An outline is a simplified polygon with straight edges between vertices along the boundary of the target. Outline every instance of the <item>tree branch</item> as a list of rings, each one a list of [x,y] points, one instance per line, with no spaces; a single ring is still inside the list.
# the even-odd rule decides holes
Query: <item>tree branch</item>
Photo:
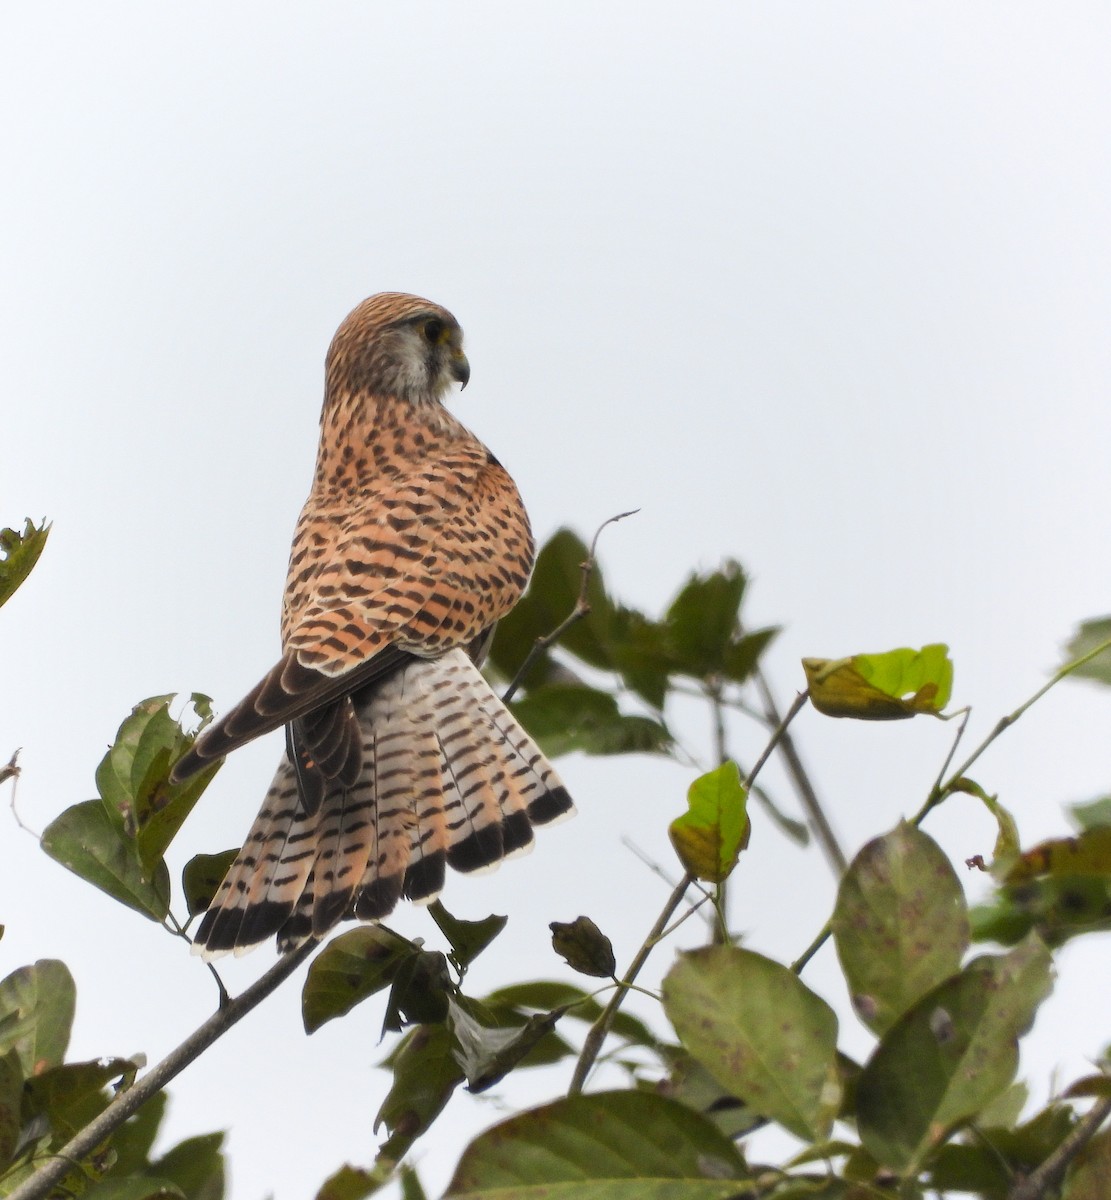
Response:
[[[83,1129],[29,1178],[8,1195],[8,1200],[45,1200],[74,1165],[89,1155],[152,1096],[161,1090],[189,1064],[270,994],[304,962],[317,947],[318,942],[311,940],[282,958],[245,991],[220,1008],[166,1057],[130,1087],[118,1093],[103,1112]]]
[[[502,702],[508,704],[519,689],[523,680],[540,655],[560,639],[567,630],[590,613],[591,609],[588,599],[588,588],[591,575],[596,565],[596,547],[602,531],[609,525],[636,514],[641,510],[635,509],[610,517],[599,526],[593,538],[587,558],[580,564],[581,576],[580,591],[574,607],[569,615],[551,632],[536,639],[524,661],[502,696]]]
[[[1061,1181],[1069,1164],[1081,1149],[1088,1143],[1111,1113],[1111,1095],[1099,1099],[1043,1163],[1028,1176],[1013,1187],[1008,1195],[1008,1200],[1043,1200]]]

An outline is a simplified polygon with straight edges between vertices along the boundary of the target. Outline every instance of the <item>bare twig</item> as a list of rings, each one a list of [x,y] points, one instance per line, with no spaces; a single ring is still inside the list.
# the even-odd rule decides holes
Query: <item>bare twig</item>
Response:
[[[945,799],[956,782],[966,774],[969,769],[998,737],[1021,718],[1026,712],[1057,684],[1092,659],[1111,648],[1111,639],[1106,639],[1091,650],[1061,667],[1050,679],[1012,712],[1003,716],[967,759],[942,783],[936,781],[919,811],[912,820],[913,825],[919,826],[931,810]]]
[[[18,764],[18,759],[22,748],[17,748],[12,754],[8,763],[0,767],[0,785],[11,779],[12,785],[10,803],[10,808],[14,819],[18,827],[38,839],[40,835],[24,823],[19,814],[17,806],[17,790],[22,771]]]
[[[793,741],[789,734],[784,732],[781,742],[781,749],[787,769],[809,818],[810,824],[831,868],[838,879],[843,875],[849,864],[832,828]],[[766,677],[758,666],[753,677],[763,703],[765,713],[769,723],[779,726],[780,721],[778,708]]]
[[[1088,1143],[1111,1113],[1111,1096],[1099,1098],[1045,1161],[1027,1177],[1015,1185],[1008,1194],[1008,1200],[1043,1200],[1061,1181],[1069,1164],[1082,1148]]]
[[[120,1092],[100,1115],[86,1126],[56,1154],[52,1155],[33,1175],[8,1195],[8,1200],[43,1200],[72,1168],[73,1164],[88,1156],[147,1100],[161,1090],[188,1065],[270,994],[306,960],[316,948],[318,942],[310,941],[282,958],[244,992],[223,1006],[159,1063],[130,1087]]]
[[[527,674],[541,654],[560,639],[566,631],[589,614],[591,609],[588,599],[589,580],[596,565],[596,547],[602,531],[609,525],[636,514],[640,509],[634,509],[608,518],[596,531],[586,560],[580,564],[581,576],[580,591],[574,607],[569,615],[551,632],[536,639],[524,661],[502,696],[503,703],[508,703],[516,693]]]

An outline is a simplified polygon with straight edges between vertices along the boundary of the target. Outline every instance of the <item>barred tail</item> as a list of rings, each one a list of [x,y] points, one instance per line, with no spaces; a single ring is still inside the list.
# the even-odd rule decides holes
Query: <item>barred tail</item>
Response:
[[[502,704],[462,649],[435,660],[414,660],[385,682],[373,684],[352,696],[362,736],[362,769],[357,781],[346,787],[335,781],[313,814],[303,810],[292,763],[284,756],[255,824],[196,933],[196,948],[207,957],[247,949],[277,933],[279,950],[288,951],[310,937],[321,937],[343,918],[370,920],[385,918],[402,897],[426,904],[443,889],[446,865],[464,873],[494,867],[502,858],[531,849],[533,827],[573,813],[573,805],[553,767]]]

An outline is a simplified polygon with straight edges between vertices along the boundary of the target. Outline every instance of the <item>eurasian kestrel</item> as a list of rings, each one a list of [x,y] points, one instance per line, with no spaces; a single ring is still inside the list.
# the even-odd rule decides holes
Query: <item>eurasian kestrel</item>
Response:
[[[363,302],[342,322],[328,351],[321,433],[313,486],[295,530],[283,603],[281,660],[246,697],[204,733],[174,771],[181,780],[261,734],[285,725],[287,748],[260,813],[197,932],[196,945],[207,955],[253,946],[276,932],[280,951],[321,936],[342,918],[383,919],[403,897],[428,902],[443,888],[446,864],[465,872],[489,866],[532,843],[532,828],[574,811],[570,798],[550,764],[488,686],[477,668],[496,622],[519,600],[533,567],[534,545],[525,508],[510,476],[485,446],[442,406],[453,381],[466,385],[470,374],[458,322],[446,309],[414,296],[385,292]]]

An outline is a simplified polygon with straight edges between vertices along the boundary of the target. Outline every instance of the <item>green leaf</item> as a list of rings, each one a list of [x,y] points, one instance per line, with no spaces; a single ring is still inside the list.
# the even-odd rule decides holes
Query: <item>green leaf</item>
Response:
[[[723,1200],[737,1194],[737,1181],[747,1178],[744,1163],[731,1143],[710,1122],[677,1102],[647,1093],[623,1091],[569,1097],[505,1120],[474,1140],[464,1153],[445,1195],[456,1200],[500,1197],[504,1200],[588,1197],[592,1200]]]
[[[674,663],[666,626],[661,622],[654,622],[638,610],[618,605],[611,620],[611,642],[610,651],[614,664],[626,685],[643,698],[656,710],[662,709],[670,684]]]
[[[441,952],[418,950],[414,954],[401,960],[392,983],[383,1022],[383,1033],[400,1031],[406,1024],[437,1023],[447,1018],[449,989],[453,986],[447,968],[447,959]]]
[[[723,657],[722,673],[726,679],[738,683],[745,683],[755,670],[763,653],[779,632],[779,627],[769,627],[748,633],[726,647]]]
[[[173,695],[151,697],[137,704],[120,727],[115,741],[98,767],[95,780],[107,812],[122,833],[135,838],[140,861],[147,872],[153,869],[219,768],[219,763],[179,784],[169,781],[172,767],[196,739],[168,714]],[[198,731],[212,719],[209,698],[196,693],[190,698],[198,717]]]
[[[1012,1083],[1018,1060],[1017,1039],[1029,1026],[1038,1005],[1051,989],[1050,958],[1042,943],[1033,937],[1004,957],[979,959],[926,995],[889,1029],[860,1077],[857,1090],[857,1116],[862,1144],[879,1163],[910,1174],[960,1125],[977,1114]]]
[[[388,1060],[393,1070],[393,1082],[375,1120],[375,1131],[384,1124],[390,1135],[379,1151],[379,1161],[397,1162],[437,1117],[464,1076],[454,1057],[454,1041],[450,1030],[443,1024],[419,1026],[408,1032]]]
[[[647,717],[622,714],[614,697],[607,693],[584,685],[551,684],[532,690],[525,698],[510,705],[511,711],[551,758],[579,749],[589,754],[604,755],[640,752],[666,752],[673,741],[665,726]]]
[[[166,1092],[159,1092],[146,1101],[112,1136],[112,1149],[116,1156],[113,1170],[120,1175],[134,1174],[148,1166],[150,1153],[166,1110],[168,1099]]]
[[[729,761],[694,780],[687,793],[688,811],[670,823],[669,834],[673,845],[686,871],[702,880],[719,883],[730,875],[749,836],[749,820],[746,809],[747,793],[741,782],[737,763]]]
[[[1111,615],[1089,620],[1080,624],[1072,639],[1065,648],[1065,661],[1064,666],[1090,653],[1111,639]],[[1082,678],[1105,684],[1111,684],[1111,646],[1096,655],[1087,662],[1070,672],[1070,678]]]
[[[616,962],[611,942],[589,917],[580,916],[572,923],[551,922],[549,927],[551,931],[553,948],[574,970],[592,977],[615,978]]]
[[[174,1183],[191,1200],[223,1200],[225,1189],[225,1163],[222,1148],[225,1134],[216,1132],[188,1138],[179,1143],[151,1164],[150,1174]]]
[[[785,967],[761,955],[731,946],[713,946],[682,954],[663,982],[663,1005],[684,1046],[730,1094],[738,1097],[756,1112],[778,1122],[801,1138],[815,1140],[827,1137],[841,1097],[836,1058],[837,1019],[830,1007]]]
[[[13,1048],[0,1055],[0,1173],[10,1164],[19,1141],[21,1126],[21,1108],[24,1077],[18,1052]]]
[[[4,604],[24,581],[39,559],[52,526],[44,520],[36,527],[30,519],[26,519],[22,533],[10,528],[0,529],[0,607]]]
[[[404,1162],[399,1169],[399,1176],[401,1188],[400,1200],[429,1200],[414,1169]]]
[[[223,852],[196,855],[187,863],[183,871],[182,882],[189,916],[195,916],[206,911],[211,904],[224,878],[239,852],[239,848],[232,848]]]
[[[1062,1200],[1106,1200],[1108,1181],[1111,1177],[1111,1129],[1098,1134],[1080,1151],[1071,1165]]]
[[[939,715],[951,697],[953,669],[945,644],[930,644],[918,650],[903,648],[879,654],[860,654],[840,660],[809,658],[803,660],[811,702],[818,711],[828,716],[872,720],[904,719],[919,714]]]
[[[138,1066],[133,1061],[117,1058],[57,1065],[28,1079],[26,1087],[26,1107],[30,1114],[47,1116],[55,1145],[59,1147],[104,1110],[111,1098],[104,1088],[113,1080],[133,1081]]]
[[[305,1030],[311,1034],[328,1021],[344,1015],[363,1000],[391,985],[401,965],[421,952],[417,946],[381,925],[364,925],[336,937],[315,958],[310,965],[302,993],[302,1013]]]
[[[163,922],[169,910],[170,882],[165,862],[158,862],[150,871],[142,865],[134,838],[127,837],[109,815],[101,801],[93,800],[73,805],[47,826],[40,843],[45,852],[68,869],[125,905],[155,921]]]
[[[1068,806],[1068,811],[1075,824],[1082,830],[1087,830],[1103,827],[1111,827],[1111,796],[1105,796],[1091,801]]]
[[[518,604],[500,621],[490,657],[492,663],[505,678],[512,678],[524,662],[537,639],[553,632],[575,610],[582,583],[582,564],[589,558],[589,549],[580,537],[568,529],[560,529],[539,551],[528,591]],[[601,568],[596,564],[589,577],[587,592],[590,615],[570,627],[560,639],[560,645],[596,668],[607,669],[611,663],[603,632],[613,607],[606,594]],[[526,686],[532,686],[544,678],[546,655],[525,681]]]
[[[725,561],[719,570],[705,574],[693,573],[669,606],[665,619],[675,668],[682,673],[699,679],[725,674],[726,653],[737,637],[739,626],[739,612],[747,581],[740,564],[731,559]]]
[[[726,1136],[735,1140],[759,1126],[763,1120],[740,1100],[726,1091],[700,1062],[678,1047],[669,1047],[665,1053],[670,1073],[657,1086],[659,1094],[677,1100],[706,1117]]]
[[[384,1165],[368,1169],[358,1168],[345,1164],[328,1178],[317,1193],[315,1200],[364,1200],[378,1191],[395,1177],[392,1167]]]
[[[503,930],[509,919],[505,916],[493,914],[484,919],[476,921],[463,920],[455,917],[437,900],[428,906],[428,912],[452,948],[449,958],[459,971],[463,971]]]
[[[927,1178],[930,1186],[942,1194],[952,1191],[973,1193],[988,1200],[1004,1200],[1012,1179],[1012,1174],[1005,1159],[991,1146],[952,1143],[941,1147],[929,1163]]]
[[[24,1077],[29,1078],[62,1063],[70,1037],[76,1001],[76,991],[73,979],[65,964],[57,960],[45,959],[15,971],[0,982],[0,1055],[13,1049],[17,1052]]]
[[[1032,930],[1049,946],[1058,947],[1074,936],[1111,929],[1111,879],[1105,874],[1090,875],[1059,875],[1023,881],[1001,887],[988,904],[976,906],[970,912],[973,939],[980,941],[994,941],[1004,945],[1014,945]]]
[[[841,882],[831,924],[839,957],[856,1011],[868,1027],[881,1034],[925,993],[958,971],[969,942],[969,928],[963,889],[949,861],[933,839],[903,821],[891,833],[870,842],[857,854]]]

